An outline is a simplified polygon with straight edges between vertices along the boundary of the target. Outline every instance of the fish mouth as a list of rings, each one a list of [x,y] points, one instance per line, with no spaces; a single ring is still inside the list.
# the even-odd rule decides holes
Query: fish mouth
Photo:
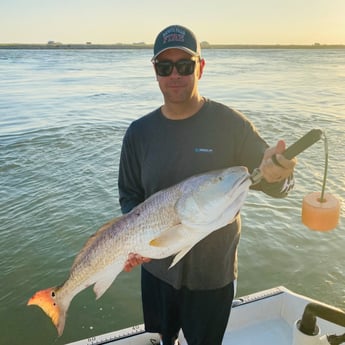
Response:
[[[233,185],[233,189],[241,186],[250,179],[251,175],[249,173],[247,168],[241,166],[240,168],[242,172],[238,177],[234,183]]]
[[[251,174],[250,176],[249,171],[246,175],[241,178],[239,182],[239,186],[240,186],[249,180],[250,180],[250,181],[252,184],[251,179]]]
[[[250,175],[247,168],[242,166],[235,170],[240,170],[240,171],[239,175],[235,178],[231,185],[231,186],[228,187],[227,196],[228,201],[231,201],[231,203],[235,203],[239,200],[240,200],[246,196],[251,184]]]

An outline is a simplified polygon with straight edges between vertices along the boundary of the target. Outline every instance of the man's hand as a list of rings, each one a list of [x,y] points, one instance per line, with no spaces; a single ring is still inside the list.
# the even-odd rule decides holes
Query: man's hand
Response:
[[[143,263],[149,262],[152,259],[143,257],[138,254],[133,253],[129,253],[127,260],[125,263],[124,267],[124,271],[129,272],[135,267]]]
[[[285,142],[282,140],[280,140],[275,147],[271,147],[266,150],[262,161],[259,168],[265,180],[270,183],[278,182],[285,179],[291,175],[297,162],[296,158],[289,160],[285,158],[282,154],[285,150]],[[277,164],[272,161],[272,156],[276,155]]]

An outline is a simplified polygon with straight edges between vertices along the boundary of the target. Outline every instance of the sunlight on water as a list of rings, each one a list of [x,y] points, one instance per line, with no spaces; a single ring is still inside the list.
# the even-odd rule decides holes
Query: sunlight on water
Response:
[[[129,123],[160,105],[162,100],[150,62],[151,52],[146,50],[34,51],[0,50],[0,123],[0,163],[1,195],[0,199],[1,235],[0,249],[1,275],[0,300],[1,344],[61,344],[142,322],[138,269],[130,274],[122,274],[102,298],[96,302],[91,288],[81,292],[72,303],[63,337],[57,340],[55,330],[46,316],[37,308],[27,308],[25,304],[34,291],[62,283],[76,254],[90,235],[105,222],[120,214],[117,191],[118,162],[122,138]],[[344,50],[278,50],[206,50],[204,54],[207,65],[199,87],[203,95],[241,110],[254,122],[260,132],[271,145],[283,137],[290,145],[313,127],[325,130],[329,144],[329,165],[327,191],[336,195],[342,201],[341,220],[336,230],[326,233],[310,231],[301,222],[301,205],[304,194],[321,190],[325,157],[322,140],[299,156],[295,189],[287,199],[275,200],[252,190],[243,208],[243,233],[239,250],[240,272],[238,294],[242,295],[278,285],[284,285],[296,292],[345,308],[344,229],[345,167],[344,159],[345,101]]]

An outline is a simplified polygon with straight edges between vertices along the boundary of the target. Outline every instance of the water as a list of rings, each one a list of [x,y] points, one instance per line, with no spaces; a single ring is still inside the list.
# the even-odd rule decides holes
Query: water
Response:
[[[0,235],[0,306],[0,344],[62,344],[142,322],[138,268],[129,274],[123,273],[100,300],[95,301],[91,288],[82,292],[72,301],[64,334],[60,339],[49,320],[38,308],[25,306],[28,299],[36,290],[63,283],[74,257],[85,241],[100,225],[119,214],[117,186],[118,161],[122,138],[129,123],[160,105],[162,100],[150,63],[151,52],[147,50],[103,50],[63,51],[0,50]],[[319,142],[300,155],[296,174],[297,186],[287,199],[276,200],[256,192],[251,192],[243,209],[243,233],[239,251],[240,273],[238,296],[279,285],[283,285],[299,293],[345,308],[345,255],[344,208],[345,186],[344,140],[345,120],[345,50],[209,50],[205,51],[206,67],[200,86],[201,94],[242,110],[254,123],[270,144],[283,137],[290,144],[314,127],[326,130],[330,152],[327,190],[342,200],[341,221],[336,230],[325,233],[309,231],[300,221],[301,200],[307,193],[321,190],[324,161],[324,146]]]

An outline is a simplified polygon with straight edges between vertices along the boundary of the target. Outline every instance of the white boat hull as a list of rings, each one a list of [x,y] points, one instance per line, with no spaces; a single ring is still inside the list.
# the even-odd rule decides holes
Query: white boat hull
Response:
[[[297,320],[301,319],[305,307],[309,302],[318,302],[311,299],[294,293],[284,287],[278,287],[245,296],[235,300],[233,306],[230,318],[223,342],[223,345],[298,345],[330,344],[322,339],[322,335],[331,333],[339,335],[345,333],[345,328],[319,318],[317,323],[320,329],[320,333],[317,337],[317,341],[308,336],[302,343],[295,344],[294,334],[295,324]],[[132,327],[67,344],[68,345],[153,345],[159,344],[159,336],[155,334],[145,332],[143,325],[137,325]],[[181,345],[187,345],[187,344],[181,332],[179,339]]]

